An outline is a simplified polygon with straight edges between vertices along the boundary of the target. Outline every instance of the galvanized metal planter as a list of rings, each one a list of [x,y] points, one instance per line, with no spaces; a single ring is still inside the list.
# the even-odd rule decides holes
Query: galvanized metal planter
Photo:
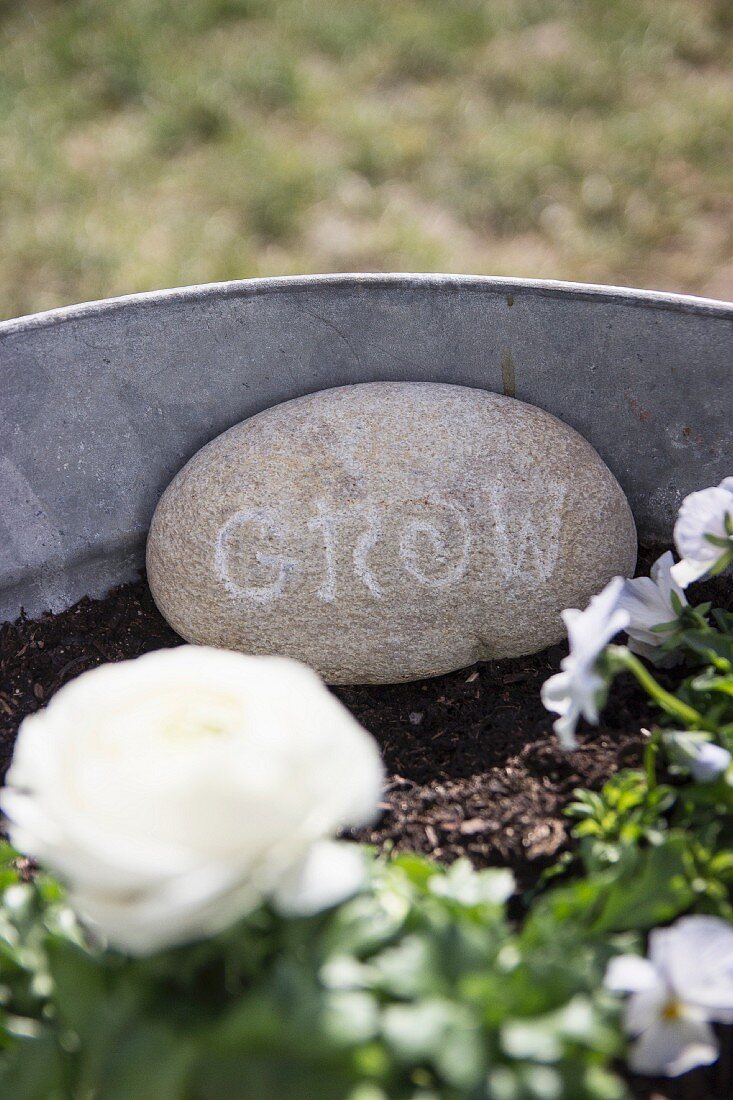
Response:
[[[430,380],[457,383],[503,392],[546,409],[576,428],[596,447],[628,494],[643,543],[668,542],[677,506],[684,495],[733,473],[733,305],[694,297],[564,283],[447,275],[371,275],[356,274],[239,281],[143,294],[66,308],[0,324],[0,387],[3,421],[0,445],[0,619],[66,608],[84,594],[98,595],[134,575],[143,562],[145,536],[155,504],[171,477],[203,444],[233,424],[273,404],[327,387],[374,380]]]

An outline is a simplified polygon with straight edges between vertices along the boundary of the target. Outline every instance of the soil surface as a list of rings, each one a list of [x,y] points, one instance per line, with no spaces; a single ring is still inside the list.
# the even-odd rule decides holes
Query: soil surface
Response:
[[[562,813],[575,787],[597,788],[616,770],[640,764],[641,727],[654,721],[654,713],[631,678],[617,679],[598,729],[579,732],[580,749],[569,754],[560,748],[540,699],[540,686],[557,668],[567,650],[564,644],[529,657],[483,664],[430,680],[398,685],[341,687],[333,690],[380,743],[389,777],[381,817],[374,827],[355,833],[359,840],[422,852],[446,862],[466,854],[476,866],[510,866],[524,888],[569,845],[568,824]],[[144,578],[121,587],[99,602],[86,598],[64,613],[0,626],[0,771],[5,774],[20,720],[45,705],[56,690],[88,668],[182,643],[157,611]],[[639,1083],[638,1096],[665,1100],[717,1100],[713,1076],[710,1071],[673,1082]],[[725,576],[695,587],[694,602],[708,601],[733,610],[733,585]],[[654,555],[644,554],[638,571],[645,574]]]

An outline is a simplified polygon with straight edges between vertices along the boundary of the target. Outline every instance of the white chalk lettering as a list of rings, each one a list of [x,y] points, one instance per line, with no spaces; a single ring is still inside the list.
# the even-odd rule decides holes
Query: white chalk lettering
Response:
[[[324,602],[332,602],[336,595],[336,562],[337,538],[341,517],[335,512],[329,508],[327,502],[320,499],[317,503],[318,514],[307,525],[310,531],[322,531],[324,539],[325,563],[325,575],[317,594]]]
[[[258,604],[266,604],[282,596],[298,564],[295,559],[283,557],[261,550],[255,550],[254,558],[263,571],[276,570],[276,575],[270,583],[258,585],[243,585],[232,577],[232,544],[236,536],[248,524],[259,530],[260,538],[277,537],[282,534],[281,526],[270,512],[263,510],[244,510],[234,514],[220,530],[217,537],[215,549],[215,564],[217,572],[228,592],[236,599],[247,599]]]
[[[561,536],[563,528],[563,506],[567,492],[567,485],[548,483],[545,488],[543,510],[516,507],[511,510],[511,521],[507,517],[506,503],[501,497],[494,496],[492,503],[496,524],[494,531],[495,544],[502,561],[503,571],[508,578],[517,578],[528,574],[549,582],[559,558]]]
[[[367,531],[360,536],[354,549],[353,557],[355,572],[358,577],[367,587],[376,599],[382,599],[383,591],[374,574],[369,567],[367,559],[369,553],[377,544],[382,531],[382,522],[374,508],[366,517],[369,524]]]
[[[337,597],[339,562],[343,570],[343,553],[351,549],[353,573],[376,601],[384,598],[384,584],[370,563],[370,555],[386,537],[396,538],[399,558],[406,573],[420,584],[433,589],[443,589],[461,580],[467,569],[472,538],[467,511],[455,502],[436,498],[420,504],[420,512],[429,514],[395,524],[388,523],[386,513],[375,506],[334,508],[323,498],[316,502],[316,514],[305,525],[307,531],[321,534],[323,551],[323,577],[315,594],[322,601],[331,604]],[[215,548],[215,564],[218,575],[231,596],[265,606],[285,594],[292,577],[304,564],[296,558],[272,552],[272,543],[286,536],[292,541],[298,534],[274,509],[243,509],[234,514],[218,532]],[[254,559],[247,568],[247,558]]]
[[[400,557],[406,570],[421,584],[436,589],[446,588],[460,581],[466,572],[471,544],[471,533],[467,517],[463,508],[454,502],[445,500],[431,502],[436,513],[440,508],[449,513],[442,524],[449,534],[442,533],[435,524],[424,519],[411,520],[403,529],[399,541]]]

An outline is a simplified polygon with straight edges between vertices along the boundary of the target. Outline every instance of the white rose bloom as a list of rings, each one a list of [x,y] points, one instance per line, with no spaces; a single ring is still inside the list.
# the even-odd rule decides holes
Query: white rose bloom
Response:
[[[630,1049],[629,1066],[635,1072],[650,1075],[678,1076],[696,1067],[714,1062],[718,1055],[718,1043],[710,1022],[733,1023],[733,927],[717,917],[691,916],[678,920],[672,927],[654,930],[649,936],[649,958],[622,955],[610,962],[604,984],[613,991],[632,994],[625,1008],[625,1029],[637,1039]]]
[[[571,609],[563,611],[562,615],[568,634],[570,653],[560,662],[562,671],[549,678],[543,685],[541,696],[545,708],[561,715],[552,726],[566,748],[576,748],[575,729],[581,715],[594,724],[598,722],[598,707],[607,683],[595,668],[599,655],[615,635],[626,628],[629,622],[629,612],[618,605],[625,581],[619,577],[611,581],[604,590],[592,599],[585,611]]]
[[[68,884],[72,905],[118,948],[140,954],[216,932],[269,897],[289,913],[312,912],[336,902],[356,888],[363,868],[358,847],[329,840],[339,829],[363,824],[374,818],[384,776],[376,743],[308,668],[286,658],[249,656],[205,647],[184,646],[88,671],[58,692],[47,708],[23,721],[0,804],[9,819],[13,845],[51,869]]]
[[[681,560],[672,568],[672,576],[679,585],[685,587],[713,569],[724,559],[727,565],[733,560],[733,477],[728,477],[717,486],[693,493],[687,496],[682,503],[674,529],[674,540]]]
[[[669,550],[659,558],[650,569],[650,577],[641,577],[625,581],[619,601],[620,606],[628,612],[630,617],[626,630],[629,636],[629,649],[638,654],[658,661],[657,649],[666,640],[667,632],[654,631],[654,627],[677,621],[678,615],[672,601],[674,595],[682,606],[687,606],[687,601],[683,590],[671,575],[675,559]]]

